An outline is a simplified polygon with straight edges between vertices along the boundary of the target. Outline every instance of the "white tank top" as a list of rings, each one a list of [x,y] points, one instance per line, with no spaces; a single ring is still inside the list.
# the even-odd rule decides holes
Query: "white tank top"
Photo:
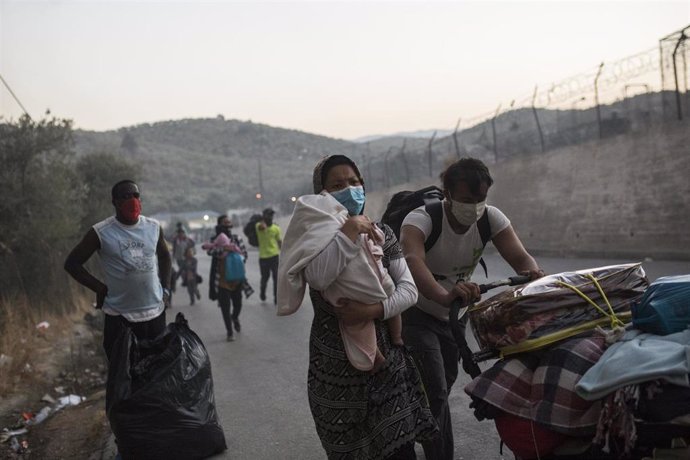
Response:
[[[121,315],[131,322],[141,322],[156,318],[164,309],[162,298],[162,288],[158,274],[158,266],[156,250],[160,232],[160,225],[156,220],[141,216],[137,224],[127,225],[120,222],[113,216],[98,223],[93,227],[100,240],[99,256],[105,276],[105,283],[109,289],[102,309],[106,314]]]

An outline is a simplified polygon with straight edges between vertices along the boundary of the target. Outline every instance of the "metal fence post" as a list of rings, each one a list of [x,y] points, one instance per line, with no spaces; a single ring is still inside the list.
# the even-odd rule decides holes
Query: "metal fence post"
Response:
[[[496,132],[495,121],[500,112],[501,104],[499,104],[494,115],[491,120],[493,139],[493,151],[494,149],[495,160],[499,159],[498,158],[497,136]]]
[[[374,182],[373,177],[371,171],[371,166],[372,158],[370,155],[369,157],[366,165],[368,178],[367,180],[371,182],[370,183],[369,187],[368,185],[369,191],[373,191],[374,189]]]
[[[457,137],[459,127],[461,122],[461,118],[459,118],[456,124],[455,129],[453,133],[453,139],[455,147],[456,154],[459,159],[461,157],[460,153],[458,140]]]
[[[389,155],[392,151],[393,147],[391,146],[388,150],[384,156],[384,169],[386,188],[390,188],[391,183],[390,176],[390,172],[388,162],[388,157]]]
[[[545,145],[543,133],[542,129],[538,115],[538,112],[536,108],[536,101],[538,90],[538,86],[535,86],[535,88],[532,99],[532,106],[533,116],[534,116],[538,131],[540,141],[541,151],[543,154],[545,151]]]
[[[682,109],[682,104],[681,100],[679,83],[678,79],[677,64],[677,53],[680,46],[685,40],[687,38],[685,34],[685,28],[681,32],[680,36],[672,54],[675,86],[675,90],[677,110],[678,120],[683,120]]]
[[[429,177],[433,177],[432,166],[432,145],[437,133],[435,130],[429,142],[428,147],[428,151],[427,155],[428,159],[428,167]]]
[[[404,165],[406,177],[406,182],[410,182],[410,171],[409,166],[405,153],[406,143],[406,139],[403,139],[403,144],[401,148],[400,155],[402,159]]]
[[[598,81],[601,75],[604,65],[603,61],[599,66],[594,82],[595,100],[597,118],[599,139],[603,138],[602,137],[602,125],[600,105],[599,101],[598,92]]]

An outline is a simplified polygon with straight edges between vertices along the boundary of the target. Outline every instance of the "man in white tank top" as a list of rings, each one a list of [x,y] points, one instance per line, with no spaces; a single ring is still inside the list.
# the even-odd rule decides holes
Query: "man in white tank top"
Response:
[[[115,215],[95,224],[69,254],[63,267],[74,279],[96,293],[96,309],[102,309],[105,314],[103,346],[109,361],[111,361],[114,343],[125,327],[130,327],[138,340],[156,338],[166,327],[165,311],[170,300],[171,259],[160,224],[155,220],[140,215],[141,209],[140,194],[137,184],[130,180],[123,180],[114,185],[111,192]],[[84,265],[95,252],[99,253],[105,281],[99,280],[85,269]]]
[[[401,243],[405,257],[419,291],[418,304],[403,313],[403,338],[406,345],[411,346],[427,392],[431,410],[439,425],[440,436],[423,443],[426,458],[436,460],[452,460],[454,456],[454,443],[448,401],[448,395],[458,374],[458,349],[448,323],[449,308],[453,301],[459,298],[466,304],[480,297],[479,286],[469,281],[485,247],[477,223],[486,211],[490,230],[490,239],[501,255],[517,273],[528,274],[534,279],[544,275],[533,257],[526,251],[507,218],[498,208],[485,205],[488,191],[493,182],[487,167],[478,159],[464,158],[449,166],[443,174],[442,231],[433,246],[425,253],[425,242],[432,232],[432,219],[423,206],[412,211],[405,217],[401,227]]]

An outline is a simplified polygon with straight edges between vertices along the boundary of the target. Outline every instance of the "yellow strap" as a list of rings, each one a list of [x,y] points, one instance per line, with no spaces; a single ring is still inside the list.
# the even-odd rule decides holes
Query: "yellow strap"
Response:
[[[625,326],[619,319],[613,309],[608,299],[600,285],[597,279],[590,273],[585,276],[590,279],[596,287],[602,297],[606,303],[609,309],[611,319],[612,319],[611,327],[612,329],[618,326]]]
[[[617,318],[605,294],[594,276],[590,274],[584,276],[592,281],[608,306],[611,313],[608,313],[585,294],[576,287],[567,283],[560,281],[555,281],[559,285],[565,287],[573,291],[597,309],[601,314],[610,319],[612,329],[616,326],[624,326],[624,323]]]
[[[540,349],[552,344],[593,329],[608,322],[608,318],[601,318],[584,323],[533,339],[529,339],[516,344],[499,348],[499,357],[503,358],[511,355]],[[619,317],[629,322],[632,318],[631,312],[622,312]]]

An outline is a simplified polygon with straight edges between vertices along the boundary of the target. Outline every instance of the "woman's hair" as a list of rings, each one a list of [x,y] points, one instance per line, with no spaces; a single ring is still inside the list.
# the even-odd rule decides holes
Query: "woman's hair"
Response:
[[[223,232],[224,230],[222,225],[221,224],[222,220],[228,217],[224,214],[217,216],[217,226],[216,224],[215,229],[216,235],[217,235]]]
[[[444,190],[449,191],[454,190],[459,182],[466,182],[470,190],[473,194],[479,194],[480,183],[485,183],[489,186],[493,185],[493,180],[486,165],[480,160],[473,158],[462,158],[449,166],[441,175],[442,182]]]
[[[324,184],[328,173],[334,166],[345,165],[351,166],[363,186],[364,186],[364,180],[356,164],[349,157],[342,155],[333,155],[324,158],[315,166],[313,174],[313,181],[314,193],[317,194],[321,192],[324,188]]]

